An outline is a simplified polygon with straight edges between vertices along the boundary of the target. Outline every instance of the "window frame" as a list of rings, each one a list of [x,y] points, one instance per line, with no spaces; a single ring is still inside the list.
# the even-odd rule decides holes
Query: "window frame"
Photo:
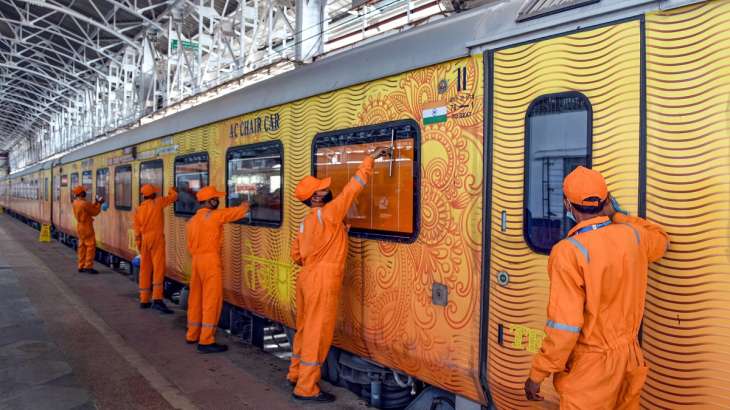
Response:
[[[44,179],[43,197],[43,201],[46,202],[48,202],[50,200],[49,195],[50,195],[49,184],[49,177],[45,176]]]
[[[316,153],[318,148],[328,146],[318,144],[322,140],[329,137],[349,133],[366,132],[386,128],[396,128],[410,125],[415,131],[413,135],[414,144],[413,164],[413,207],[412,211],[413,217],[413,232],[405,233],[395,231],[371,230],[352,227],[348,232],[348,236],[359,238],[409,244],[415,242],[418,238],[420,233],[421,211],[420,191],[421,183],[421,144],[422,132],[420,126],[414,119],[404,119],[357,127],[342,129],[317,133],[312,140],[310,149],[311,175],[316,176]],[[390,142],[389,138],[381,140],[372,138],[368,143],[383,142]]]
[[[266,227],[271,228],[281,228],[284,218],[284,205],[285,201],[284,188],[285,183],[284,176],[284,147],[281,140],[272,140],[257,143],[247,144],[231,147],[226,150],[225,161],[225,172],[226,196],[225,201],[226,207],[229,207],[229,164],[230,160],[229,155],[232,151],[269,146],[276,146],[279,148],[281,161],[281,182],[280,197],[281,199],[280,218],[278,222],[274,222],[255,220],[247,217],[233,223],[242,225]]]
[[[139,191],[142,187],[142,174],[143,168],[146,164],[159,163],[160,165],[160,169],[162,173],[162,183],[160,187],[161,193],[164,193],[165,174],[164,169],[164,163],[163,159],[159,158],[157,159],[153,159],[140,162],[138,169],[139,173],[138,178],[138,204],[140,204],[144,201],[143,197]]]
[[[524,121],[523,182],[523,200],[522,209],[523,215],[522,230],[523,238],[529,249],[536,253],[540,254],[549,255],[552,249],[544,249],[537,246],[532,242],[528,231],[527,216],[529,192],[528,190],[530,174],[529,170],[530,166],[530,114],[537,104],[543,100],[550,98],[571,97],[576,97],[582,99],[587,109],[587,115],[586,144],[587,150],[586,155],[587,159],[586,163],[586,167],[591,168],[593,156],[593,107],[588,97],[583,93],[576,91],[545,94],[537,96],[529,105],[525,113]]]
[[[133,169],[132,164],[125,164],[121,165],[114,166],[114,177],[113,181],[114,185],[114,207],[119,210],[126,211],[131,211],[133,202],[133,187],[132,189],[133,181]],[[129,200],[130,206],[119,205],[117,199],[117,183],[116,176],[120,169],[128,169],[130,174],[130,202]]]
[[[94,175],[95,179],[94,180],[94,196],[95,198],[99,195],[98,190],[98,186],[99,176],[102,171],[105,172],[106,182],[106,194],[104,197],[105,202],[109,203],[109,193],[110,189],[109,178],[109,167],[104,167],[102,168],[97,168]]]
[[[208,185],[210,185],[210,154],[206,151],[197,152],[176,156],[173,161],[173,185],[177,190],[177,163],[179,159],[183,159],[204,154],[208,160],[206,162],[207,166],[206,171],[208,175]],[[196,212],[188,212],[178,211],[177,208],[178,200],[173,205],[173,209],[174,215],[180,217],[189,218],[193,216]]]

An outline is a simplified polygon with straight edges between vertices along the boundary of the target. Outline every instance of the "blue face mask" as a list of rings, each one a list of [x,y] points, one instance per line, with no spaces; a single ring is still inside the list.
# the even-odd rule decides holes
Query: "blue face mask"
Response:
[[[567,211],[566,212],[566,217],[570,220],[575,223],[577,223],[577,222],[574,216],[570,210],[569,210]]]

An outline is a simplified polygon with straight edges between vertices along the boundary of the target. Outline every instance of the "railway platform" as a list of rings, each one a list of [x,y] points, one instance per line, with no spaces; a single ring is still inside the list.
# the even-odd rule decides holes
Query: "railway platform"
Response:
[[[97,264],[98,275],[77,274],[74,251],[57,242],[39,243],[37,231],[6,215],[0,215],[0,409],[239,409],[361,409],[367,405],[347,390],[324,384],[324,389],[337,395],[337,402],[324,405],[303,405],[291,399],[291,389],[285,378],[288,362],[253,346],[241,343],[219,331],[218,338],[230,347],[229,352],[219,355],[202,355],[184,341],[185,327],[185,312],[171,304],[175,315],[161,315],[155,311],[141,311],[138,307],[135,284],[125,276]]]

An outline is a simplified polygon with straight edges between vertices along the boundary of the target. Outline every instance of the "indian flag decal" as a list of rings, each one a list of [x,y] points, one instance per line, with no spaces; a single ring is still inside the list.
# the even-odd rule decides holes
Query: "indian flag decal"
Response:
[[[434,124],[447,121],[447,105],[443,102],[432,102],[434,103],[425,104],[422,111],[423,117],[423,121],[424,125]]]

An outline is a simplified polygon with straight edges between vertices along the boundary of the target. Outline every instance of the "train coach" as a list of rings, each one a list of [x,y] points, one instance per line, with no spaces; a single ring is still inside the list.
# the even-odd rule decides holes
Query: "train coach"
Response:
[[[730,329],[730,109],[730,1],[577,0],[557,2],[503,0],[330,57],[282,75],[14,173],[0,180],[0,205],[32,224],[52,224],[58,236],[67,240],[75,236],[70,190],[80,184],[108,199],[109,209],[96,218],[97,247],[108,256],[129,261],[136,255],[131,217],[140,200],[139,189],[144,182],[179,189],[181,199],[166,211],[167,281],[184,286],[190,274],[190,258],[185,249],[184,225],[196,208],[194,192],[210,183],[226,190],[225,206],[253,200],[258,206],[247,219],[224,228],[224,300],[229,307],[293,328],[297,269],[289,259],[290,245],[308,208],[293,199],[294,185],[307,174],[332,177],[335,192],[350,178],[363,156],[375,146],[392,146],[394,156],[376,162],[374,178],[348,213],[350,247],[333,351],[328,358],[326,377],[372,398],[380,392],[379,407],[398,407],[409,401],[414,386],[431,385],[433,396],[450,395],[457,409],[492,405],[501,409],[556,406],[557,396],[546,382],[546,402],[528,405],[521,390],[533,355],[541,345],[548,296],[547,253],[570,228],[562,207],[561,179],[579,164],[594,167],[605,175],[612,193],[628,211],[661,223],[673,239],[667,256],[651,267],[641,342],[651,371],[641,399],[645,408],[730,408],[728,339]]]

